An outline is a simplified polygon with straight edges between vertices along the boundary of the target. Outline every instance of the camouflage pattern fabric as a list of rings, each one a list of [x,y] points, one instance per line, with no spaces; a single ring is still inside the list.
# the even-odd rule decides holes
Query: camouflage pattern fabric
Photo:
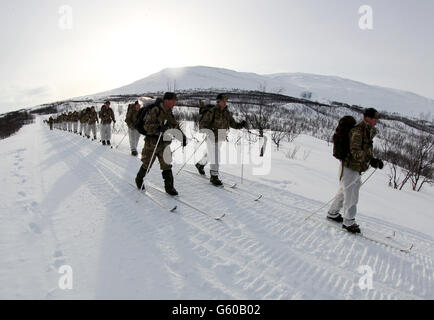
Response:
[[[377,133],[376,129],[364,120],[363,120],[355,126],[350,132],[350,154],[348,158],[344,161],[344,166],[354,171],[361,173],[368,170],[370,162],[373,157],[373,139]]]
[[[200,129],[209,129],[213,131],[215,136],[215,140],[216,142],[220,141],[224,141],[226,139],[226,135],[218,137],[219,130],[228,130],[229,128],[240,129],[242,128],[241,124],[237,123],[234,119],[231,113],[227,107],[223,110],[217,105],[206,113],[200,123]]]
[[[115,118],[113,110],[109,107],[104,107],[106,108],[101,109],[99,116],[102,124],[110,124],[115,121]]]

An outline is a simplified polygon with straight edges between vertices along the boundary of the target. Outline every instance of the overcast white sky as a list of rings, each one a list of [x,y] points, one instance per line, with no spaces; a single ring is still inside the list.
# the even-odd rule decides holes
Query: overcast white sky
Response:
[[[300,72],[339,76],[371,84],[411,91],[434,99],[434,0],[428,0],[265,0],[221,0],[217,1],[199,0],[62,0],[18,0],[0,2],[0,67],[0,113],[63,99],[101,92],[128,84],[168,67],[177,67],[203,65],[263,74],[287,72]],[[359,7],[368,4],[373,8],[374,29],[366,31],[359,29]],[[70,15],[58,12],[62,5],[68,5],[72,10],[72,29],[63,29]]]

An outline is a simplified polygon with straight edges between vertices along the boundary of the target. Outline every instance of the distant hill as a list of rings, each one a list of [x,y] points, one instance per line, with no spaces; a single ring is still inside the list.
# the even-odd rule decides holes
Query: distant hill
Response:
[[[253,73],[239,72],[227,69],[199,66],[194,67],[168,68],[126,86],[91,96],[92,97],[98,96],[140,94],[150,92],[174,90],[201,89],[231,89],[254,90],[264,87],[270,92],[278,92],[288,96],[299,97],[305,96],[315,101],[329,103],[334,101],[366,107],[374,107],[380,110],[410,116],[418,116],[422,113],[434,113],[434,100],[410,92],[370,85],[355,81],[334,76],[328,76],[300,73],[286,73],[263,75]]]

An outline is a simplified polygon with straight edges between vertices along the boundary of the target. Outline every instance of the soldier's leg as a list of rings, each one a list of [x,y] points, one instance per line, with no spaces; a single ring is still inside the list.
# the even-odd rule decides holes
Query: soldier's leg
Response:
[[[151,159],[154,151],[155,143],[150,143],[149,139],[142,150],[142,163],[141,167],[140,167],[135,179],[136,185],[138,189],[145,189],[144,183],[144,179],[147,173],[148,167],[150,171],[150,169],[155,160],[155,154],[153,158],[154,159]]]
[[[156,145],[156,141],[151,141],[151,138],[147,138],[145,142],[145,145],[142,151],[142,157],[141,159],[143,168],[146,170],[150,169],[155,161],[157,157],[157,152],[155,152],[153,159],[152,156],[153,153]]]
[[[343,208],[344,198],[344,189],[342,180],[343,168],[342,164],[341,164],[339,172],[339,189],[331,206],[328,211],[328,217],[332,219],[338,218],[340,214],[340,210]]]
[[[137,152],[138,145],[140,138],[141,135],[140,134],[135,128],[134,130],[134,150]]]
[[[179,195],[177,191],[174,187],[174,179],[172,169],[172,153],[170,149],[170,145],[164,146],[158,148],[157,152],[157,156],[159,160],[160,166],[161,171],[162,169],[162,176],[164,180],[165,190],[169,195],[175,196]]]
[[[109,136],[110,124],[104,124],[102,127],[102,131],[103,135],[102,139],[105,143],[106,142],[109,140]]]
[[[219,150],[221,143],[217,142],[212,142],[211,145],[211,149],[209,150],[210,164],[210,172],[211,176],[218,176],[219,174]]]
[[[90,126],[90,131],[89,133],[93,138],[94,139],[96,140],[96,125],[95,123]]]
[[[136,151],[136,147],[134,145],[135,140],[134,129],[129,128],[128,131],[129,140],[130,144],[130,148],[131,152]]]
[[[111,124],[108,124],[107,127],[107,140],[109,144],[112,138],[112,129]]]
[[[91,125],[89,124],[87,124],[86,129],[86,136],[89,137],[90,135]]]
[[[356,223],[355,219],[357,212],[357,205],[359,198],[359,193],[361,185],[361,177],[359,173],[348,168],[344,167],[344,171],[343,175],[342,182],[344,197],[344,201],[343,205],[344,209],[344,225],[348,227],[353,225]]]

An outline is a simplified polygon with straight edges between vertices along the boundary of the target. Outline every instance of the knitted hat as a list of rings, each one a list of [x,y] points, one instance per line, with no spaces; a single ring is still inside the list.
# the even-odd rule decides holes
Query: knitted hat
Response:
[[[164,95],[163,100],[178,100],[177,95],[175,93],[171,92],[166,92]]]
[[[379,113],[376,109],[372,108],[369,108],[364,111],[364,117],[368,117],[374,119],[374,118],[378,120],[380,117]]]
[[[216,99],[217,101],[228,100],[228,97],[224,94],[219,94]]]

